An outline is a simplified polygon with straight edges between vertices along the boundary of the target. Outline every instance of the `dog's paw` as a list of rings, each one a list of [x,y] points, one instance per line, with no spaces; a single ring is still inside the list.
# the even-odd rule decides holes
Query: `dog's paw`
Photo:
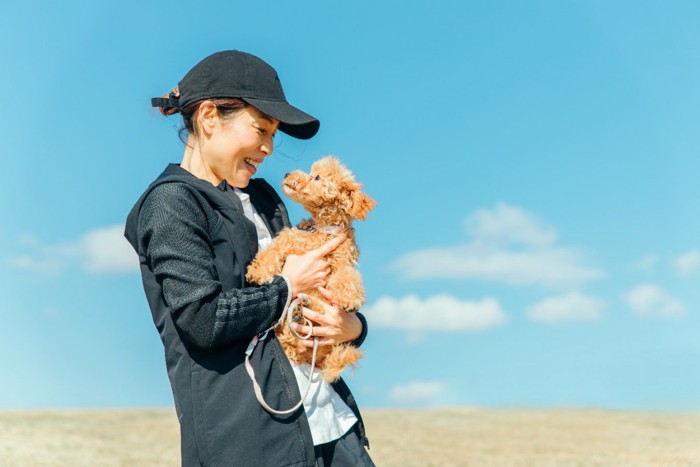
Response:
[[[341,310],[346,313],[355,313],[359,311],[359,307],[357,307],[349,305],[343,305],[342,307],[341,305]]]

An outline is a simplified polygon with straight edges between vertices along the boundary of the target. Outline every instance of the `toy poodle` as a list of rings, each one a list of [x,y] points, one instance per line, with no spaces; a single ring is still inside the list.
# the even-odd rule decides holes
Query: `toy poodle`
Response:
[[[345,233],[348,238],[326,257],[331,267],[326,289],[330,291],[338,305],[344,312],[356,312],[365,302],[365,292],[360,274],[354,266],[357,262],[359,254],[352,225],[353,220],[363,220],[377,203],[361,191],[362,184],[356,182],[351,172],[341,164],[337,158],[329,156],[313,163],[309,174],[297,170],[285,176],[282,186],[283,193],[294,201],[300,203],[312,217],[303,221],[294,228],[283,229],[268,248],[258,253],[247,272],[247,280],[252,283],[263,284],[270,282],[281,271],[287,256],[291,254],[299,255],[321,246],[337,234]],[[318,347],[315,365],[319,368],[324,379],[329,382],[336,381],[346,366],[355,364],[362,355],[362,351],[347,343]],[[275,328],[276,334],[290,360],[295,364],[312,363],[312,350],[301,343],[299,335],[289,326],[282,323]],[[303,295],[303,305],[322,314],[324,310],[318,302],[322,299],[318,292]],[[287,312],[291,314],[289,322],[301,322],[305,320],[296,300]]]

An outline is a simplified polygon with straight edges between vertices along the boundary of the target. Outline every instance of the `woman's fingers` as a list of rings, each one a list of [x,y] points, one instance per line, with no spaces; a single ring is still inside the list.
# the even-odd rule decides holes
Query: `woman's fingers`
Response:
[[[319,287],[318,290],[320,294],[321,294],[325,301],[332,305],[333,307],[337,307],[338,305],[337,300],[336,302],[335,298],[331,292],[324,287]]]
[[[318,341],[318,345],[321,346],[328,346],[333,345],[337,342],[335,340],[328,338],[319,338]],[[310,339],[301,341],[301,345],[302,345],[309,348],[313,348],[315,339],[311,338]]]
[[[321,256],[325,256],[329,254],[335,250],[339,245],[347,239],[346,234],[340,234],[327,242],[317,249],[316,250]]]
[[[301,309],[306,321],[303,323],[298,323],[294,325],[295,331],[300,335],[304,336],[309,335],[309,340],[302,340],[302,345],[311,348],[315,337],[319,339],[319,345],[328,345],[355,340],[362,333],[362,324],[355,314],[345,313],[340,310],[336,305],[332,305],[323,301],[319,301],[323,307],[323,312],[318,312],[304,306]],[[332,295],[326,290],[327,294],[332,297]]]
[[[281,273],[284,276],[289,280],[292,286],[292,297],[300,293],[313,291],[327,284],[328,276],[331,272],[331,266],[326,256],[333,251],[348,238],[346,234],[341,234],[334,237],[319,247],[300,255],[289,254],[286,258]]]
[[[292,285],[292,295],[294,296],[300,293],[313,291],[325,285],[331,272],[331,265],[325,257],[335,249],[348,238],[346,234],[341,234],[334,237],[319,247],[304,254],[300,255],[288,255],[283,266],[281,273],[288,278]]]
[[[328,335],[331,332],[329,328],[317,325],[313,325],[313,326],[296,324],[294,326],[296,332],[300,335],[305,336],[311,333],[311,336],[307,339],[300,341],[303,346],[309,347],[313,347],[316,337],[319,341],[319,345],[332,345],[338,342],[336,339]]]
[[[334,323],[331,316],[317,312],[307,308],[303,308],[303,312],[305,317],[314,323],[315,326],[327,326]]]

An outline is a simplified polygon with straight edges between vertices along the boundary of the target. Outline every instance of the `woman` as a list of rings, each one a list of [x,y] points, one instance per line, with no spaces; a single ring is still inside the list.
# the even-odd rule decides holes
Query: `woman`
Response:
[[[283,204],[276,192],[262,179],[250,179],[273,150],[273,137],[278,130],[303,140],[315,136],[320,121],[288,104],[275,70],[256,56],[237,51],[223,51],[207,57],[192,68],[168,96],[151,100],[165,114],[181,113],[187,137],[182,163],[172,164],[148,187],[128,216],[125,235],[139,255],[144,288],[155,324],[165,347],[166,364],[181,428],[182,465],[230,466],[235,465],[294,466],[333,465],[373,465],[363,446],[368,446],[360,413],[346,384],[342,380],[326,388],[325,414],[335,415],[322,420],[307,415],[309,406],[282,417],[267,413],[258,402],[244,364],[246,349],[252,338],[275,325],[292,299],[301,293],[320,289],[328,299],[323,316],[314,315],[314,334],[323,346],[342,341],[360,345],[366,336],[367,324],[361,314],[345,314],[332,305],[333,299],[323,287],[330,268],[324,257],[342,243],[342,236],[309,253],[288,258],[280,275],[267,285],[252,287],[245,285],[245,269],[259,249],[290,222]],[[301,398],[297,377],[300,369],[292,367],[272,331],[257,346],[250,359],[267,403],[278,409],[293,407]]]

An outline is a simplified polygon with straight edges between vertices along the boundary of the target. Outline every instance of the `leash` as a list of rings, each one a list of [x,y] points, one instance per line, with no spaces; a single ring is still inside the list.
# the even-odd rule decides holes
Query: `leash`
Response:
[[[299,409],[308,395],[312,384],[313,374],[315,367],[319,338],[315,336],[312,354],[312,361],[306,389],[299,402],[292,407],[286,410],[278,410],[271,408],[264,398],[262,390],[255,377],[255,373],[250,361],[250,357],[258,342],[265,339],[269,331],[273,329],[283,321],[285,321],[290,331],[297,339],[304,340],[308,340],[311,336],[313,332],[313,322],[305,318],[307,324],[310,328],[309,332],[306,336],[302,336],[296,332],[293,326],[293,314],[288,312],[288,309],[293,309],[308,304],[306,297],[302,295],[302,298],[296,297],[284,311],[282,316],[278,322],[272,327],[263,332],[260,336],[254,336],[245,352],[246,356],[245,363],[246,369],[252,381],[256,397],[261,406],[270,413],[278,415],[286,415],[294,412]]]

